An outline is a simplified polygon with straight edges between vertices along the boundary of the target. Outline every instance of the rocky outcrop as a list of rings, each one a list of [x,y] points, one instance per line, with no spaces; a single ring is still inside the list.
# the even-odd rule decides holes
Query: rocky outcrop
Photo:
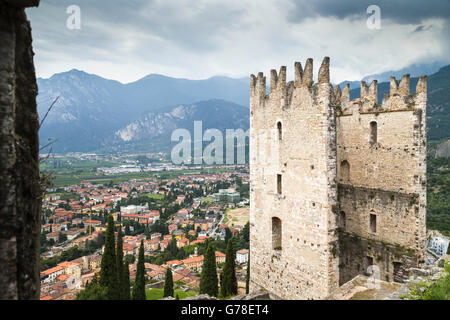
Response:
[[[248,294],[246,294],[238,295],[229,299],[230,300],[270,300],[269,294],[265,291],[262,290],[258,290],[252,293]],[[217,298],[216,297],[212,297],[207,294],[199,294],[199,295],[188,297],[182,300],[217,300]],[[167,297],[162,299],[160,300],[175,300],[175,298],[171,297]]]
[[[444,142],[438,145],[437,145],[435,149],[430,151],[431,155],[435,158],[442,158],[440,157],[446,158],[450,158],[450,140],[448,140]]]
[[[39,181],[39,164],[38,155],[39,151],[38,136],[39,123],[36,108],[36,101],[37,89],[33,59],[31,29],[25,13],[25,7],[39,5],[39,0],[0,0],[0,150],[0,286],[0,299],[39,299],[40,282],[39,275],[40,227],[41,196]]]
[[[230,299],[231,300],[270,300],[270,296],[268,292],[261,290],[259,290],[249,294],[244,294],[236,296]]]

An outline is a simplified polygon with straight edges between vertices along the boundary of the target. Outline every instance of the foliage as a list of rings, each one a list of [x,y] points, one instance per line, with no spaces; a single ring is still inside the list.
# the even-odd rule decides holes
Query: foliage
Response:
[[[206,252],[203,263],[201,276],[200,283],[200,294],[206,293],[211,296],[217,297],[218,293],[218,283],[216,265],[215,249],[213,245],[209,241]]]
[[[144,254],[144,247],[143,240],[141,240],[141,244],[140,246],[137,266],[135,282],[133,288],[133,300],[144,300],[146,299],[145,292],[145,275]]]
[[[124,265],[123,252],[123,241],[121,228],[119,228],[118,233],[117,245],[116,252],[116,259],[118,279],[119,293],[119,299],[124,300],[128,300],[129,298],[129,286],[127,290],[126,285],[127,281],[124,268],[129,268],[127,263],[125,267]],[[128,281],[129,283],[129,278]],[[127,295],[128,292],[128,297]]]
[[[226,258],[225,265],[223,269],[222,283],[220,289],[221,297],[226,297],[237,294],[237,281],[235,271],[235,253],[233,249],[233,242],[231,238],[228,242],[226,253]]]
[[[230,239],[232,238],[232,234],[229,228],[227,226],[225,229],[225,243],[227,244],[229,240]]]
[[[173,297],[174,295],[173,280],[171,268],[168,268],[166,273],[164,287],[164,292],[163,297]]]
[[[430,156],[429,155],[427,163],[427,180],[428,184],[427,195],[427,228],[438,230],[444,234],[450,236],[450,159],[440,158],[435,159]]]
[[[119,299],[119,293],[118,276],[116,260],[115,247],[114,221],[112,215],[108,215],[108,220],[105,243],[104,252],[102,256],[101,264],[100,279],[100,285],[106,288],[107,294],[109,300],[115,300]]]
[[[79,247],[75,245],[67,250],[63,251],[61,255],[57,256],[47,259],[41,259],[40,263],[41,269],[41,270],[45,270],[54,267],[58,264],[65,261],[71,261],[80,257],[84,256],[89,255],[95,252],[98,248],[93,246],[92,247],[80,249]]]
[[[447,262],[445,265],[445,276],[433,282],[427,282],[429,283],[422,282],[417,285],[411,289],[411,293],[408,298],[412,300],[450,300],[450,263]]]
[[[150,289],[146,289],[146,296],[147,300],[158,300],[163,298],[163,295],[164,289],[160,288],[154,288]],[[197,292],[191,291],[184,291],[180,289],[175,289],[174,292],[175,296],[179,296],[179,299],[183,299],[190,296],[194,296],[197,295]]]
[[[85,289],[79,291],[76,297],[76,300],[108,300],[107,290],[106,288],[101,286],[97,277],[98,276],[94,276],[94,277],[91,281],[87,283]]]
[[[123,269],[123,289],[122,287],[123,293],[121,299],[126,300],[130,300],[131,296],[130,287],[130,279],[129,266],[127,262],[124,262]]]

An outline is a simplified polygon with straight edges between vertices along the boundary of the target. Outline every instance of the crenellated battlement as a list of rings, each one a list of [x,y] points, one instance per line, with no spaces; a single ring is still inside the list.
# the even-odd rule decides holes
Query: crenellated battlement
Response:
[[[347,83],[345,87],[346,94],[341,94],[341,99],[338,98],[335,90],[336,99],[340,102],[340,110],[336,116],[347,116],[356,113],[366,113],[371,112],[378,113],[383,112],[424,110],[426,106],[427,80],[427,75],[421,76],[417,82],[415,94],[410,92],[410,75],[406,74],[402,78],[399,84],[395,77],[390,77],[390,90],[389,94],[385,94],[380,105],[378,102],[378,85],[377,80],[373,80],[369,87],[365,81],[361,81],[360,93],[360,97],[352,100],[349,99],[349,93],[350,89]]]
[[[297,94],[304,95],[309,95],[310,98],[317,99],[317,95],[320,94],[319,85],[328,84],[331,88],[329,70],[330,58],[326,56],[323,60],[318,72],[318,82],[314,85],[313,76],[313,59],[308,57],[303,70],[301,62],[294,62],[294,81],[286,82],[286,66],[281,66],[279,72],[274,69],[270,70],[270,88],[269,93],[266,93],[266,78],[262,72],[258,72],[258,76],[250,75],[250,97],[252,108],[263,107],[266,105],[263,101],[279,101],[279,105],[285,108],[289,108],[292,100],[292,96],[297,89]]]
[[[360,97],[355,99],[350,100],[350,87],[347,83],[342,90],[338,84],[334,87],[330,101],[338,110],[337,116],[343,116],[355,113],[380,112],[385,112],[407,110],[424,109],[427,90],[427,76],[423,75],[419,79],[416,86],[416,91],[414,94],[410,92],[410,74],[405,74],[399,82],[393,77],[390,78],[390,92],[383,97],[381,104],[378,101],[378,81],[374,80],[368,85],[365,81],[361,81],[360,92]],[[264,106],[263,100],[280,100],[280,106],[287,108],[291,107],[292,95],[294,91],[300,88],[307,88],[301,94],[309,94],[314,100],[319,93],[319,86],[322,84],[330,84],[330,75],[329,70],[330,58],[326,56],[323,60],[318,72],[318,82],[314,84],[313,77],[313,59],[308,58],[303,69],[300,62],[294,62],[294,81],[286,82],[286,66],[282,66],[278,73],[274,68],[270,72],[270,88],[269,93],[266,93],[266,78],[261,71],[256,77],[253,73],[250,77],[250,97],[251,101],[257,98],[257,103],[252,103],[253,107]]]

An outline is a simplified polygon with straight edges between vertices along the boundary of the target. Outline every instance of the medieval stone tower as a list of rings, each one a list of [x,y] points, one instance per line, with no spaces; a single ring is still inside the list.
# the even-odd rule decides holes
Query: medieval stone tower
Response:
[[[326,297],[341,285],[371,267],[381,280],[402,281],[408,267],[416,266],[424,262],[425,247],[426,179],[426,75],[418,80],[415,95],[409,92],[410,82],[409,75],[405,75],[399,85],[395,79],[391,79],[390,91],[379,105],[377,97],[377,82],[373,81],[369,87],[362,81],[360,98],[351,100],[348,85],[341,91],[338,85],[334,90],[329,78],[329,58],[325,57],[319,70],[317,84],[313,80],[313,60],[307,59],[304,70],[299,62],[295,62],[295,80],[286,84],[286,67],[281,67],[280,72],[271,71],[270,93],[266,95],[266,79],[262,73],[250,76],[250,161],[251,197],[250,218],[251,291],[261,287],[267,290],[275,297],[286,299],[320,299]]]

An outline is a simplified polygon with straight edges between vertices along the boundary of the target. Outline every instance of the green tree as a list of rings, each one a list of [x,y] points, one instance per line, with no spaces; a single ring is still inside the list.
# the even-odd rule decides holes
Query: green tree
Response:
[[[167,251],[170,252],[172,259],[176,258],[178,251],[177,242],[174,236],[172,236],[172,238],[167,247]]]
[[[125,260],[123,267],[124,286],[123,289],[123,300],[130,300],[130,281],[129,266],[127,262]]]
[[[137,266],[135,282],[133,288],[133,300],[146,300],[145,287],[145,275],[144,254],[144,249],[143,240],[141,240],[141,245],[139,251]]]
[[[108,300],[107,293],[107,291],[105,287],[100,286],[98,277],[94,276],[92,280],[88,282],[83,290],[79,291],[76,297],[76,300]]]
[[[241,237],[242,237],[244,241],[248,243],[249,242],[250,230],[249,226],[249,222],[247,222],[243,228],[241,232]]]
[[[58,236],[58,242],[60,243],[66,241],[67,241],[67,235],[60,232]]]
[[[232,237],[232,234],[229,228],[227,226],[225,229],[225,239],[224,239],[226,244],[228,244],[229,239],[233,238]]]
[[[208,241],[207,248],[204,259],[201,276],[200,285],[200,294],[206,293],[211,296],[217,297],[218,293],[218,282],[216,264],[215,249],[213,245]]]
[[[128,254],[124,257],[124,261],[128,264],[133,264],[135,261],[135,256],[130,254]]]
[[[119,297],[120,300],[125,300],[126,298],[126,281],[124,271],[123,247],[123,243],[122,232],[121,228],[119,228],[118,233],[117,244],[116,257],[116,261],[118,273]]]
[[[165,278],[164,288],[164,292],[163,297],[169,297],[167,296],[173,297],[174,295],[173,280],[171,268],[169,267],[167,270]]]
[[[229,239],[226,251],[226,259],[223,271],[223,284],[220,289],[221,289],[221,296],[226,297],[237,294],[237,281],[235,271],[235,254],[233,248],[233,244],[232,239]]]
[[[114,223],[113,216],[109,214],[108,219],[104,251],[102,257],[101,263],[100,280],[100,285],[107,289],[107,296],[109,300],[115,300],[119,299],[119,287],[118,285],[119,281],[117,270],[115,247]]]

